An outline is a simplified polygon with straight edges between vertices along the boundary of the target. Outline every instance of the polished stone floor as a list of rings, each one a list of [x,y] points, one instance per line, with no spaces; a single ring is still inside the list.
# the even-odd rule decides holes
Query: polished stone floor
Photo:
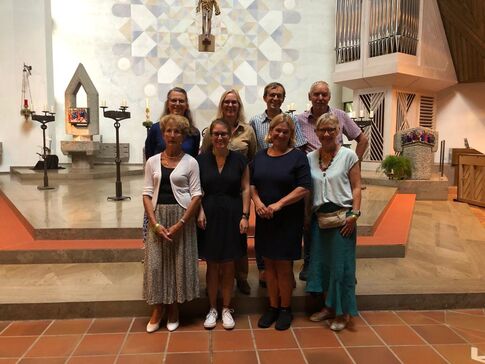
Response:
[[[236,327],[231,331],[225,331],[220,324],[212,331],[203,330],[202,318],[188,320],[183,318],[179,330],[170,333],[164,328],[153,334],[144,333],[147,318],[137,317],[94,319],[20,321],[0,321],[0,363],[165,363],[232,364],[390,364],[478,364],[471,357],[473,347],[481,357],[485,354],[485,311],[481,309],[467,310],[414,311],[363,311],[352,322],[348,329],[336,334],[323,323],[311,323],[305,315],[297,314],[290,329],[280,332],[273,329],[259,329],[257,325],[258,315],[235,315]]]

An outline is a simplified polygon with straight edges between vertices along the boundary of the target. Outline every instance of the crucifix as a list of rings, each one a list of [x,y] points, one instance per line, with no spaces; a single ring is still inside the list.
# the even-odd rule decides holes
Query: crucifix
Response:
[[[199,0],[196,9],[196,13],[202,12],[202,33],[199,37],[199,51],[208,52],[214,52],[215,46],[215,37],[211,34],[212,18],[214,12],[216,16],[220,15],[220,9],[217,0]]]

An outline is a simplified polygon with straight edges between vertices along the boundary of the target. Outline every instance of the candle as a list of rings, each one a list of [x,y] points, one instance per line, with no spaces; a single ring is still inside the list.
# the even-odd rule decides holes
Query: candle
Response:
[[[24,99],[24,108],[27,109],[28,109],[29,105],[28,104],[28,99]]]
[[[292,103],[292,110],[296,110],[296,104],[294,103]]]
[[[149,109],[149,101],[147,97],[145,101],[146,101],[146,109]]]
[[[50,106],[49,110],[50,110],[51,113],[54,113],[54,106]]]
[[[291,109],[291,103],[287,105],[287,111],[289,112]]]
[[[46,111],[47,112],[49,110],[47,104],[45,104],[42,111]]]
[[[106,100],[102,100],[101,106],[104,107],[106,107]]]
[[[373,118],[374,116],[374,112],[372,109],[369,113],[369,118]]]
[[[355,118],[355,113],[353,110],[350,114],[351,119],[352,118]]]
[[[364,117],[364,110],[361,109],[359,112],[359,117],[362,118]]]

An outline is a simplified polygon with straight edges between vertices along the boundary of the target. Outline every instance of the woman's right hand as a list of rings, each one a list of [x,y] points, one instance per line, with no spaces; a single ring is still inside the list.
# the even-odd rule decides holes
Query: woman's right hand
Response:
[[[268,219],[272,218],[272,211],[271,211],[261,202],[255,204],[255,210],[259,217]]]
[[[154,228],[155,233],[164,240],[166,240],[170,242],[172,241],[172,237],[171,239],[168,229],[162,225],[159,224],[158,226]]]
[[[199,211],[198,217],[197,220],[197,224],[200,229],[205,230],[206,226],[206,218],[205,213],[203,208],[201,207]]]

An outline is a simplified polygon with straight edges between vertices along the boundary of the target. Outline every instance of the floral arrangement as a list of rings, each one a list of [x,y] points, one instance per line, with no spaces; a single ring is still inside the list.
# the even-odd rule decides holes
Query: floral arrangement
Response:
[[[417,143],[422,143],[427,144],[431,146],[434,146],[436,142],[436,138],[435,134],[431,131],[415,129],[413,129],[408,132],[401,135],[401,141],[403,146],[408,144]]]

